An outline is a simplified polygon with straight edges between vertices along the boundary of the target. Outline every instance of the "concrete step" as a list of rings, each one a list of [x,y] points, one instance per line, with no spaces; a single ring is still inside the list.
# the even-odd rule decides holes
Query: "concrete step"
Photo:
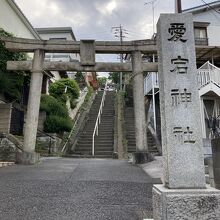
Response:
[[[92,156],[92,153],[86,154],[81,154],[71,153],[73,154],[69,154],[64,157],[71,158],[101,158],[108,159],[112,158],[112,155],[96,155]]]
[[[101,126],[103,127],[99,127],[98,130],[100,132],[113,132],[113,126]]]
[[[110,155],[108,156],[112,156],[112,153],[114,152],[110,151],[96,151],[95,149],[95,155],[97,156],[101,156],[101,155],[105,157],[105,156]]]
[[[113,121],[108,121],[110,122],[102,120],[100,124],[99,125],[100,127],[107,126],[113,126],[114,125]]]
[[[82,148],[83,147],[92,146],[92,141],[93,140],[89,141],[84,140],[86,141],[80,140],[77,142],[77,146]]]
[[[76,151],[79,150],[93,149],[92,148],[92,142],[91,144],[87,143],[89,144],[85,143],[81,143],[83,144],[77,144],[76,147]]]
[[[76,149],[76,150],[80,149],[81,150],[92,149],[92,142],[91,144],[89,143],[79,143],[81,144],[77,144]],[[99,149],[103,148],[104,149],[109,148],[113,148],[113,143],[103,143],[105,144],[101,143],[95,143],[95,147],[97,148],[101,148]]]
[[[98,134],[99,137],[100,133],[112,133],[113,136],[113,130],[114,132],[113,126],[107,126],[105,127],[98,127],[99,136]]]
[[[100,154],[106,155],[107,154],[112,154],[113,152],[113,148],[108,148],[104,149],[96,148],[95,146],[95,152],[97,155]]]
[[[113,147],[113,143],[112,142],[108,143],[110,142],[106,143],[103,143],[95,142],[95,148],[97,148],[101,150],[101,149],[105,150],[103,149],[112,149]]]
[[[82,139],[80,138],[85,139],[92,139],[92,135],[88,134],[83,134],[81,135],[80,135],[79,139]]]
[[[111,147],[115,144],[114,143],[113,141],[104,141],[106,142],[95,141],[95,146],[98,147],[105,147],[103,148],[107,147]]]
[[[112,136],[102,136],[98,135],[100,136],[95,136],[95,140],[106,141],[110,140],[114,140],[113,134]]]

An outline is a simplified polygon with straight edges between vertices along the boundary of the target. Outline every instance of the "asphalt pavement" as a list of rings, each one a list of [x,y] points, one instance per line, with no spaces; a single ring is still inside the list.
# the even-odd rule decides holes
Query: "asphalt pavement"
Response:
[[[140,167],[131,164],[126,161],[107,159],[81,159],[59,158],[43,158],[39,164],[30,166],[16,165],[0,168],[0,220],[91,220],[137,220],[152,217],[152,185],[159,181],[147,175]]]

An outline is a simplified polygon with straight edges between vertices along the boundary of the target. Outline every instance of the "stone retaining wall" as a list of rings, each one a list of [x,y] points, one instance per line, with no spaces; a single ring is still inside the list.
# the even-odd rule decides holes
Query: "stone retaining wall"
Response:
[[[0,137],[0,161],[7,161],[14,162],[15,160],[15,154],[17,150],[16,146],[9,140],[5,137]]]
[[[50,147],[50,152],[51,154],[55,153],[59,153],[61,149],[61,144],[62,140],[61,138],[56,135],[58,134],[48,134],[51,136],[41,136],[37,137],[37,141],[41,143],[43,145],[49,150]]]
[[[10,104],[4,104],[0,103],[0,132],[9,133],[10,131],[11,113],[12,105]]]

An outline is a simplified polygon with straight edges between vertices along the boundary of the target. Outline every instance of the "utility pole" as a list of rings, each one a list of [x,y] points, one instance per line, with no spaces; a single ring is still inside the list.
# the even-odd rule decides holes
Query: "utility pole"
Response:
[[[152,6],[153,19],[152,17],[153,21],[152,22],[153,28],[153,36],[155,32],[154,26],[155,26],[154,16],[155,18],[154,13],[155,6],[154,5],[157,0],[152,0],[143,4],[146,5],[151,4]]]
[[[113,33],[116,38],[120,38],[119,39],[122,46],[123,39],[125,36],[125,34],[129,34],[127,32],[127,30],[123,29],[124,28],[120,25],[121,26],[112,27],[112,29],[111,29]],[[122,78],[122,72],[120,72],[120,90],[122,90],[123,79]],[[120,54],[120,62],[123,63],[123,54]]]
[[[182,7],[181,0],[175,0],[175,13],[182,13]]]

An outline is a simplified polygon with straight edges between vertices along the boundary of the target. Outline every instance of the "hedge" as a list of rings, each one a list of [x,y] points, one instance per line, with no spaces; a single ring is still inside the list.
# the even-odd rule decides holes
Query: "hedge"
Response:
[[[71,131],[72,127],[72,122],[68,114],[68,111],[66,105],[62,105],[57,99],[49,95],[42,95],[41,98],[41,102],[40,109],[41,111],[45,111],[47,115],[46,119],[44,123],[44,131],[50,133],[61,133],[65,131],[67,132]]]

